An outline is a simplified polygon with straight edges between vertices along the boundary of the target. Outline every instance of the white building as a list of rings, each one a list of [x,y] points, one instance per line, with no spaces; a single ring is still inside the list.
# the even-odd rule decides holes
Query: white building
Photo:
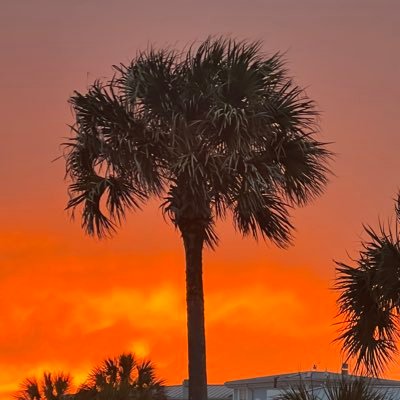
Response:
[[[355,379],[359,377],[347,374],[347,367],[339,373],[311,371],[276,375],[230,381],[226,382],[225,386],[233,390],[233,400],[273,400],[281,394],[285,389],[303,386],[308,390],[312,391],[315,396],[322,400],[326,398],[324,388],[328,385],[340,381],[345,376],[349,379]],[[400,381],[383,379],[371,379],[370,384],[378,390],[382,390],[388,393],[393,400],[400,400]]]

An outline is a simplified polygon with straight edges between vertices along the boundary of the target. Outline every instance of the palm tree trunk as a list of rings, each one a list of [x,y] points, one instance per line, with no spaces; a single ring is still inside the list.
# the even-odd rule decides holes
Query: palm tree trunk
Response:
[[[207,400],[206,352],[205,339],[204,312],[203,282],[202,279],[202,253],[204,238],[203,233],[196,230],[188,232],[182,232],[185,250],[186,262],[186,290],[187,312],[188,346],[189,370],[189,400]]]

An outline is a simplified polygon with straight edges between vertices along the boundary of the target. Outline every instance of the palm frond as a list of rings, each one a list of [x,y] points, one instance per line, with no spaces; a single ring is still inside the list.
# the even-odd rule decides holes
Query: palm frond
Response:
[[[136,384],[140,387],[150,386],[152,384],[157,381],[156,379],[156,375],[154,366],[152,362],[148,360],[143,360],[137,367],[137,379]]]
[[[73,182],[70,186],[71,199],[66,207],[73,210],[79,205],[83,204],[82,225],[87,233],[101,237],[114,232],[116,226],[125,216],[126,211],[138,208],[140,203],[161,189],[162,183],[158,164],[152,157],[152,132],[148,131],[141,121],[132,117],[111,85],[108,89],[97,81],[86,95],[76,94],[70,99],[76,116],[76,124],[72,129],[77,136],[66,144],[67,175],[72,178]],[[109,214],[108,218],[101,210],[101,198],[106,195],[106,205]]]
[[[37,380],[36,378],[26,378],[22,383],[19,392],[14,396],[18,400],[41,400],[40,385]]]
[[[344,326],[338,339],[343,342],[343,348],[349,357],[356,357],[356,370],[362,370],[375,375],[382,373],[386,366],[393,358],[397,350],[396,343],[399,337],[398,330],[400,287],[400,239],[398,234],[391,231],[386,232],[383,226],[378,234],[371,227],[365,227],[368,238],[364,243],[355,267],[336,261],[338,274],[335,287],[340,293],[338,300],[339,312],[344,318]]]
[[[329,381],[324,389],[327,399],[328,400],[390,400],[391,396],[387,394],[388,393],[380,388],[374,387],[369,379],[363,378],[358,378],[349,377],[335,381]]]
[[[71,389],[72,383],[72,379],[70,375],[68,374],[62,373],[58,373],[54,375],[53,380],[53,384],[55,393],[58,399],[59,399],[64,395],[68,393]]]
[[[283,202],[276,193],[269,189],[266,182],[262,188],[259,181],[252,179],[250,174],[240,182],[239,180],[236,190],[231,193],[231,199],[232,203],[230,208],[232,209],[235,226],[239,231],[245,235],[252,234],[256,239],[260,236],[263,238],[268,238],[280,247],[285,247],[291,243],[292,238],[291,233],[293,226],[290,221],[289,205]]]
[[[225,217],[228,209],[232,210],[237,228],[244,233],[262,237],[283,246],[290,243],[293,229],[288,211],[291,206],[304,205],[323,193],[330,174],[329,161],[333,153],[314,136],[318,133],[318,111],[314,102],[289,77],[281,54],[265,55],[261,43],[210,37],[199,45],[193,44],[185,54],[169,49],[140,51],[130,64],[115,66],[116,76],[107,83],[95,82],[85,95],[77,92],[69,99],[74,112],[73,138],[66,145],[67,175],[71,178],[69,210],[82,207],[82,224],[87,233],[105,236],[112,233],[123,220],[127,211],[138,209],[141,203],[154,195],[164,200],[163,209],[178,229],[198,223],[207,246],[214,247],[218,241],[214,226],[217,219]],[[250,178],[251,188],[238,190],[238,181],[243,187]]]
[[[137,378],[135,383],[135,387],[134,396],[137,400],[164,400],[167,398],[165,392],[164,386],[164,382],[156,377],[155,368],[152,362],[147,360],[143,360],[137,367]]]
[[[46,373],[46,371],[43,375],[43,381],[42,388],[45,400],[56,400],[57,398],[55,394],[54,388],[54,384],[51,373]]]
[[[134,355],[131,353],[123,353],[118,357],[119,369],[119,378],[121,382],[131,384],[133,379],[133,377],[134,369],[137,363],[136,362]]]
[[[282,184],[284,195],[292,202],[299,205],[305,205],[311,200],[322,194],[328,182],[328,177],[331,173],[329,166],[329,162],[332,157],[332,153],[327,150],[324,143],[318,142],[307,136],[296,138],[287,138],[279,143],[277,149],[277,162],[282,168],[278,179],[282,179],[276,183]]]
[[[391,396],[384,389],[373,387],[369,379],[358,377],[349,376],[347,377],[341,377],[340,379],[328,380],[325,384],[316,387],[308,386],[302,383],[297,387],[290,387],[283,390],[282,394],[278,396],[278,400],[316,400],[320,398],[325,398],[328,400],[391,400]]]
[[[171,122],[170,119],[174,110],[176,100],[179,98],[179,81],[177,78],[177,67],[179,55],[176,51],[167,49],[158,50],[151,48],[147,51],[139,52],[135,59],[127,66],[122,64],[114,67],[120,76],[116,81],[116,85],[121,91],[123,98],[134,113],[151,113],[153,117],[158,116],[157,120],[161,124],[165,118]]]

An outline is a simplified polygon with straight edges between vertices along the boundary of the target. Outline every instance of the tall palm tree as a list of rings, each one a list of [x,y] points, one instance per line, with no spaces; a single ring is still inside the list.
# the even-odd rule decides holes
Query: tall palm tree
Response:
[[[370,381],[362,378],[348,378],[332,381],[328,381],[324,386],[313,388],[307,387],[303,384],[296,388],[289,388],[284,390],[282,394],[278,396],[278,400],[318,400],[322,399],[327,400],[391,400],[391,396],[387,391],[373,387]]]
[[[36,378],[27,378],[21,385],[21,390],[14,396],[18,400],[62,400],[66,394],[70,393],[72,382],[70,375],[62,373],[53,374],[45,372],[42,379],[38,381]]]
[[[104,360],[102,364],[94,369],[90,375],[88,380],[79,390],[75,397],[76,400],[108,400],[112,399],[119,400],[165,400],[166,398],[162,381],[156,378],[155,370],[153,364],[149,361],[143,361],[139,364],[132,353],[122,354],[117,357]]]
[[[290,208],[295,205],[304,205],[322,193],[327,182],[328,169],[327,162],[331,154],[324,144],[315,139],[318,113],[313,102],[288,76],[279,54],[268,57],[262,53],[260,43],[251,43],[221,38],[208,39],[196,48],[192,46],[185,54],[168,49],[140,52],[129,65],[115,66],[115,77],[109,82],[96,81],[84,94],[76,92],[70,99],[75,118],[72,139],[67,143],[66,160],[67,175],[71,180],[69,210],[82,205],[82,226],[88,234],[101,237],[113,233],[123,220],[127,211],[137,209],[152,196],[160,199],[164,212],[181,233],[186,257],[186,283],[190,400],[206,400],[207,391],[202,270],[202,252],[204,245],[214,249],[218,241],[215,226],[216,220],[230,214],[236,228],[244,235],[266,238],[283,248],[291,243],[293,226],[290,220]]]
[[[362,244],[362,249],[354,265],[350,265],[340,262],[336,262],[337,266],[336,289],[341,292],[338,299],[339,313],[344,319],[342,328],[338,340],[342,342],[344,350],[348,358],[355,357],[356,362],[355,369],[363,371],[368,374],[377,375],[382,373],[397,351],[396,343],[399,338],[400,290],[400,239],[397,222],[394,230],[389,226],[381,225],[378,232],[369,227],[365,227],[367,238]],[[399,222],[400,211],[397,206],[397,218]]]

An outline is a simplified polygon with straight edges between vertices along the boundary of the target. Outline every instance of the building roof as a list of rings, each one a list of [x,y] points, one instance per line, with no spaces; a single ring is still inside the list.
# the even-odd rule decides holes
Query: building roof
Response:
[[[294,373],[274,375],[258,377],[254,378],[229,381],[225,383],[226,386],[232,388],[243,386],[262,386],[279,387],[279,384],[286,386],[294,385],[301,382],[305,383],[312,382],[318,383],[319,382],[333,381],[341,379],[343,375],[340,373],[336,373],[325,371],[307,371]],[[400,381],[374,378],[375,379],[371,379],[371,384],[378,386],[400,386]],[[351,379],[355,379],[360,377],[353,375],[347,375]]]
[[[233,396],[233,390],[223,385],[207,385],[208,393],[208,399],[227,399]],[[165,389],[167,397],[171,399],[181,399],[183,400],[187,399],[187,395],[185,395],[185,389],[183,385],[175,385],[171,386],[166,386]]]

